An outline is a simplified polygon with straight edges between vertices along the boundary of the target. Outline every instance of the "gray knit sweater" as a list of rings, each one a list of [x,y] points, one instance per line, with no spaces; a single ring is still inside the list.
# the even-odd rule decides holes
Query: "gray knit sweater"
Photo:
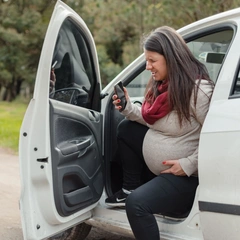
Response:
[[[125,109],[121,113],[128,119],[132,121],[136,121],[149,127],[149,129],[144,138],[142,151],[146,163],[149,168],[154,174],[159,175],[161,171],[162,171],[170,167],[169,166],[165,166],[161,163],[166,160],[179,160],[182,168],[188,176],[197,175],[198,165],[198,148],[200,133],[203,123],[209,108],[210,100],[213,90],[212,85],[205,80],[202,79],[198,93],[196,108],[194,105],[193,95],[191,101],[191,117],[190,122],[185,120],[181,126],[180,126],[176,112],[174,110],[164,117],[159,119],[152,125],[146,123],[142,117],[141,108],[130,101],[128,101]]]

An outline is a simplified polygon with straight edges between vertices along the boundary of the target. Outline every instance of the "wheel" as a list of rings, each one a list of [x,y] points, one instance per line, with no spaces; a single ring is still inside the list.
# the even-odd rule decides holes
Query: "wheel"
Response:
[[[48,240],[84,240],[88,235],[92,227],[92,226],[85,223],[82,223],[74,227],[56,235],[52,237],[47,239]]]

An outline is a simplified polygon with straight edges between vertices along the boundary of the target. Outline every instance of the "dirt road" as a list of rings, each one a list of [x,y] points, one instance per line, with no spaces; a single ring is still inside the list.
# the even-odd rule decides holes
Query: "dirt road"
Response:
[[[4,149],[0,148],[0,190],[1,194],[0,201],[0,240],[23,240],[23,236],[21,226],[19,207],[18,202],[20,195],[20,182],[19,165],[18,156],[14,155],[10,152]],[[131,240],[131,238],[127,238],[103,231],[99,229],[93,228],[90,233],[86,240]]]
[[[0,202],[0,219],[1,223],[0,226],[0,240],[22,240],[23,238],[20,221],[18,201],[20,194],[19,166],[18,157],[5,150],[0,149],[0,189],[1,193]]]

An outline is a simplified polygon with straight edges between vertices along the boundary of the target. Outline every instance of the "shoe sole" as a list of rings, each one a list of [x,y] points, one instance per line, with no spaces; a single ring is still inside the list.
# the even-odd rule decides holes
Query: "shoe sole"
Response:
[[[125,207],[125,203],[107,203],[105,202],[106,205],[114,207]]]

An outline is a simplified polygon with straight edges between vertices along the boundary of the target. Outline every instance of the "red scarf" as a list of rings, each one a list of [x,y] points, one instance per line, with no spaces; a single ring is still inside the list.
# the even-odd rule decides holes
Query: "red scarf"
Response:
[[[153,103],[152,104],[146,101],[145,100],[142,106],[142,114],[143,118],[147,123],[152,125],[153,124],[159,119],[167,115],[170,111],[168,101],[168,81],[166,81],[166,82],[159,85],[158,88],[160,95],[157,96],[156,99],[153,99]],[[146,100],[147,99],[151,98],[152,93],[150,92],[148,92],[146,96]]]

